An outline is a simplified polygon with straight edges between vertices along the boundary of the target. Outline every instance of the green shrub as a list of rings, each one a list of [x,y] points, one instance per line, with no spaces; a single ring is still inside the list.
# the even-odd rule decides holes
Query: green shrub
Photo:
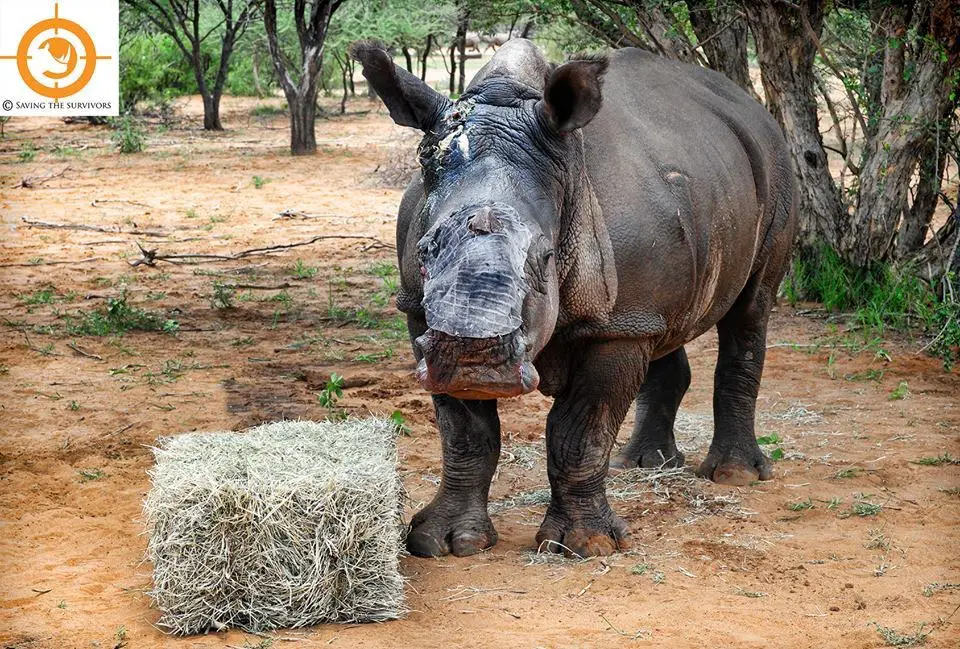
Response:
[[[142,151],[145,145],[145,132],[140,122],[127,113],[113,122],[114,131],[111,138],[120,152],[124,154],[128,154]]]
[[[172,38],[164,34],[142,35],[135,36],[125,43],[121,51],[120,95],[122,111],[134,111],[138,102],[144,101],[159,102],[168,100],[173,97],[198,92],[193,72]]]

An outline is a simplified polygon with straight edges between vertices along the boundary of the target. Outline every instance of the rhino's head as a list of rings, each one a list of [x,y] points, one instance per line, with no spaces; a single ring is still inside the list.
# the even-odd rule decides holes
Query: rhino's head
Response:
[[[560,307],[560,288],[566,270],[577,261],[558,259],[563,237],[571,237],[561,218],[571,173],[583,174],[582,166],[571,162],[582,158],[582,143],[571,132],[589,122],[601,106],[600,86],[606,60],[572,61],[558,67],[550,66],[529,40],[509,42],[479,73],[462,97],[454,103],[393,63],[389,55],[375,43],[355,43],[351,53],[363,66],[363,73],[386,104],[395,123],[424,131],[419,150],[424,197],[417,248],[423,292],[422,304],[428,330],[415,341],[421,357],[417,376],[427,390],[473,400],[515,396],[537,389],[539,377],[533,361],[554,333]]]

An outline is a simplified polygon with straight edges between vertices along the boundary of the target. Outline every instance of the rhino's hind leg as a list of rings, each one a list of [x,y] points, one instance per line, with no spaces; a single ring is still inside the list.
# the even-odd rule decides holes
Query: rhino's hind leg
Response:
[[[762,271],[752,277],[732,308],[717,324],[719,339],[719,354],[715,373],[713,402],[714,420],[714,436],[707,456],[698,470],[698,474],[721,484],[745,485],[755,480],[770,480],[773,476],[772,464],[760,449],[755,436],[755,408],[765,356],[767,322],[782,272],[766,274]]]
[[[634,341],[611,341],[590,346],[569,360],[574,370],[556,396],[547,420],[548,474],[551,486],[551,502],[536,538],[539,548],[585,557],[610,554],[630,546],[627,526],[612,510],[607,500],[604,486],[610,451],[630,403],[636,394],[646,368],[646,355]]]
[[[681,401],[690,384],[691,374],[688,360],[684,348],[680,348],[652,362],[636,399],[636,420],[633,433],[629,441],[610,462],[611,472],[639,467],[654,468],[662,466],[682,467],[685,460],[683,453],[677,448],[674,433],[674,424]]]
[[[433,397],[442,443],[443,469],[440,487],[432,502],[413,517],[407,539],[409,552],[418,556],[443,556],[451,553],[457,556],[469,556],[492,546],[497,542],[497,534],[487,512],[489,487],[500,455],[500,426],[496,400],[478,401],[464,401],[445,395],[437,395]]]

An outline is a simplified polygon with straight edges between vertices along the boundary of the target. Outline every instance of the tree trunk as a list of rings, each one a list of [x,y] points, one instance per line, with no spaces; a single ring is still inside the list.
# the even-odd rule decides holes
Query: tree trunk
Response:
[[[315,0],[308,6],[307,0],[298,0],[294,5],[294,15],[300,47],[301,63],[299,82],[295,84],[286,68],[286,60],[278,39],[276,0],[264,0],[264,22],[268,45],[272,61],[289,104],[291,123],[291,151],[293,155],[315,154],[317,148],[315,134],[316,103],[320,80],[325,38],[332,13],[341,3],[328,0]]]
[[[931,3],[920,3],[912,21],[919,38],[913,45],[909,76],[905,77],[905,51],[908,46],[905,36],[910,19],[909,8],[893,8],[894,14],[886,24],[884,66],[880,94],[882,109],[874,135],[865,144],[856,209],[841,241],[840,251],[853,265],[864,266],[875,261],[889,261],[895,257],[895,251],[905,256],[921,242],[937,202],[923,196],[930,191],[930,178],[940,167],[937,147],[946,144],[936,140],[949,130],[949,118],[957,105],[957,97],[951,98],[950,66],[943,46],[929,34]],[[922,202],[912,210],[907,207],[910,184],[919,165],[921,185],[917,188]],[[894,246],[900,227],[904,229],[902,248]]]
[[[938,202],[947,156],[948,147],[945,142],[939,142],[939,134],[929,142],[920,156],[919,180],[910,210],[906,212],[897,236],[896,259],[905,259],[917,252],[924,244]]]
[[[220,113],[220,109],[221,95],[215,94],[208,98],[204,97],[204,126],[205,130],[221,131],[224,130],[221,122]]]
[[[428,34],[426,40],[425,46],[420,54],[420,79],[425,82],[426,78],[428,63],[428,59],[433,44],[434,34]]]
[[[798,181],[799,199],[800,246],[810,250],[823,242],[835,247],[839,237],[840,224],[846,213],[839,191],[831,175],[819,128],[813,64],[817,50],[803,21],[818,37],[823,25],[823,0],[800,0],[799,9],[785,8],[774,0],[758,0],[743,3],[749,25],[754,36],[768,108],[785,131]]]
[[[456,38],[451,45],[449,51],[450,70],[449,73],[449,94],[452,95],[456,92],[456,73],[457,69],[456,58],[456,46],[457,42]]]
[[[219,106],[220,102],[220,97],[208,92],[202,95],[204,110],[204,129],[210,131],[224,131],[220,118]]]
[[[411,74],[415,73],[414,72],[412,58],[409,47],[405,45],[401,47],[401,51],[404,56],[407,71]]]
[[[520,35],[521,38],[531,38],[535,23],[533,20],[528,20],[525,24],[523,29]]]
[[[311,97],[288,96],[291,119],[291,154],[296,155],[307,155],[315,153],[317,149],[315,134],[316,100],[316,91]]]
[[[346,62],[341,62],[338,56],[338,64],[340,62],[342,86],[342,96],[340,104],[340,113],[341,115],[345,114],[349,88],[347,78],[348,80],[348,66]]]
[[[259,99],[263,99],[264,95],[260,79],[259,70],[258,50],[255,48],[252,55],[252,75],[255,91]]]
[[[458,19],[455,43],[459,58],[459,71],[457,89],[457,93],[463,95],[465,85],[466,41],[466,35],[469,23],[469,13],[465,8],[461,7],[458,14]]]
[[[747,51],[747,25],[736,6],[731,3],[719,3],[714,0],[687,0],[691,24],[711,68],[724,74],[753,96],[756,96],[749,74]]]

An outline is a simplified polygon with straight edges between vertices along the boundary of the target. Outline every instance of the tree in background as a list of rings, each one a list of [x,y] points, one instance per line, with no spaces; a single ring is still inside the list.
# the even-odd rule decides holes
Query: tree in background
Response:
[[[453,30],[456,20],[456,10],[451,2],[439,2],[425,3],[420,0],[353,0],[338,11],[331,24],[327,40],[326,50],[339,66],[343,93],[340,112],[344,112],[348,89],[352,93],[353,62],[347,53],[350,44],[357,40],[374,38],[383,42],[390,47],[400,49],[409,72],[416,73],[411,50],[417,50],[417,65],[422,80],[426,78],[427,62],[434,43]]]
[[[204,129],[209,130],[223,130],[219,110],[233,52],[237,42],[256,17],[261,0],[122,0],[123,5],[172,39],[192,69],[204,106]],[[212,79],[208,79],[208,68],[210,63],[203,51],[204,44],[213,36],[220,38],[220,50],[215,73]],[[209,24],[208,16],[212,17],[213,25]]]
[[[293,15],[299,47],[295,59],[291,59],[281,45],[281,35],[278,29],[276,0],[265,0],[264,23],[270,53],[276,74],[289,106],[291,127],[291,152],[295,155],[313,154],[317,149],[315,133],[316,105],[325,43],[332,16],[344,0],[293,0]]]

